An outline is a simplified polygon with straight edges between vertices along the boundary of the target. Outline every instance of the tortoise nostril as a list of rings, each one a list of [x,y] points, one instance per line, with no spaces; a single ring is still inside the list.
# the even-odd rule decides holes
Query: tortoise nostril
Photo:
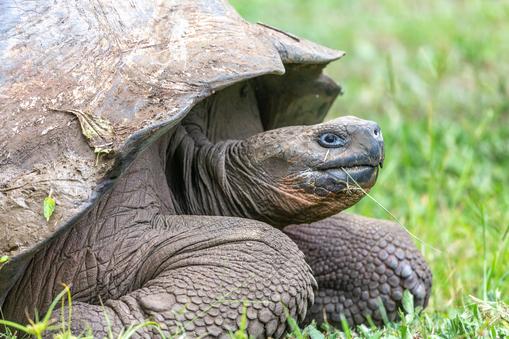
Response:
[[[375,127],[374,130],[374,135],[377,136],[380,134],[380,129],[377,127]]]
[[[383,140],[381,128],[376,124],[370,128],[372,134],[375,139],[381,141]]]

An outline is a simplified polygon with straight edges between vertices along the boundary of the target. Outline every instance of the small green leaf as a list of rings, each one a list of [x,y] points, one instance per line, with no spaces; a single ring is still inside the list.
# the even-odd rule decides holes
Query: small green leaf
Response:
[[[232,337],[236,339],[247,339],[249,338],[246,329],[247,331],[247,308],[248,304],[247,300],[244,300],[243,303],[242,313],[241,318],[241,322],[238,330],[234,333]]]
[[[284,311],[287,319],[287,323],[289,324],[291,331],[291,336],[294,337],[298,339],[304,339],[304,336],[296,321],[289,313],[287,308],[285,307]]]
[[[52,198],[51,193],[44,199],[43,208],[43,213],[46,220],[47,221],[49,222],[49,220],[53,213],[55,209],[56,201]]]
[[[313,339],[325,339],[325,338],[324,334],[319,331],[314,325],[310,325],[308,328],[308,333],[310,338]]]
[[[414,304],[413,295],[407,290],[405,290],[403,294],[402,303],[403,308],[408,314],[413,316],[414,312]]]
[[[340,314],[340,319],[342,328],[345,335],[347,339],[349,339],[353,338],[352,335],[349,325],[344,315],[342,314]]]
[[[6,255],[2,256],[0,256],[0,265],[2,265],[6,263],[10,260],[10,257]]]

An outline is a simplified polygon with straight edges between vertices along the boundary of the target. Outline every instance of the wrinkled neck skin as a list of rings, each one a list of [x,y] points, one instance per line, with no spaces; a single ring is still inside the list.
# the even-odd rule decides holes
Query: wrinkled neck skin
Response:
[[[228,140],[215,143],[210,142],[203,132],[200,126],[192,124],[178,126],[170,142],[167,157],[168,161],[166,172],[168,183],[172,192],[173,205],[177,214],[234,216],[260,220],[276,225],[285,225],[292,222],[283,215],[277,215],[277,210],[283,197],[286,193],[277,186],[265,172],[262,168],[253,164],[250,160],[248,143],[243,140]]]

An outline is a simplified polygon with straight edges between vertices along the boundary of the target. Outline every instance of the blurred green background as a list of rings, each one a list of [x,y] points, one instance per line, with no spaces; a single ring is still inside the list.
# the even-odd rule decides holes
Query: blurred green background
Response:
[[[345,95],[337,100],[328,117],[352,114],[380,122],[386,142],[386,164],[371,194],[425,243],[415,240],[424,253],[434,273],[434,283],[431,310],[447,311],[468,302],[467,295],[475,295],[482,299],[509,301],[509,82],[509,1],[474,1],[434,0],[430,1],[262,0],[233,0],[232,4],[249,21],[266,23],[328,46],[346,51],[348,55],[327,67],[327,73],[344,86]],[[352,209],[357,213],[382,218],[390,218],[385,211],[368,197]]]

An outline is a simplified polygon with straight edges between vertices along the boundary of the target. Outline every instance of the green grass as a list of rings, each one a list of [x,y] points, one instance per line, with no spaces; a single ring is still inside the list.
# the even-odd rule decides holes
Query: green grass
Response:
[[[346,94],[335,102],[329,117],[351,114],[376,121],[381,125],[386,143],[386,164],[371,194],[426,244],[417,241],[433,271],[434,277],[432,298],[425,316],[438,326],[444,326],[465,312],[474,315],[469,295],[474,295],[485,301],[498,300],[508,303],[509,296],[509,61],[509,1],[466,1],[438,0],[424,1],[270,0],[233,0],[233,4],[242,15],[250,21],[270,24],[328,46],[346,51],[347,57],[328,66],[327,73],[343,85]],[[390,218],[385,211],[366,197],[351,210],[357,213],[382,218]]]
[[[302,330],[295,320],[287,315],[287,320],[290,330],[286,338],[307,339],[346,338],[431,338],[475,338],[479,337],[494,338],[502,338],[509,337],[509,306],[499,301],[486,301],[471,297],[471,302],[455,313],[448,316],[444,316],[438,313],[425,313],[420,309],[414,308],[413,298],[409,292],[405,291],[403,298],[403,308],[400,312],[401,320],[396,323],[390,323],[385,315],[385,326],[381,328],[362,325],[352,330],[343,317],[341,330],[324,323],[319,329],[314,322]],[[0,319],[0,325],[5,326],[6,331],[0,334],[0,339],[11,339],[24,338],[29,336],[38,339],[50,336],[57,339],[94,339],[93,335],[89,333],[76,334],[70,331],[70,319],[72,312],[72,302],[69,287],[66,288],[57,296],[42,319],[35,319],[24,325]],[[161,331],[159,323],[148,320],[140,323],[131,325],[118,333],[108,332],[107,339],[128,339],[135,336],[142,328],[150,328],[163,339],[170,338],[182,338],[182,333],[177,333],[172,336],[167,336]],[[248,302],[243,300],[243,311],[238,331],[228,333],[231,339],[250,339],[247,330],[247,308]],[[52,312],[61,301],[61,319],[55,319],[51,316]],[[71,305],[67,310],[68,314],[66,319],[64,305]]]
[[[377,121],[382,127],[386,144],[386,164],[371,194],[426,244],[418,242],[434,274],[432,299],[428,308],[424,313],[409,312],[399,324],[389,324],[383,329],[364,327],[340,332],[334,328],[294,327],[291,336],[297,338],[347,337],[354,334],[368,338],[391,337],[457,337],[472,338],[483,336],[495,338],[509,335],[509,235],[509,1],[479,0],[382,1],[374,0],[232,0],[234,5],[247,20],[267,23],[334,48],[345,50],[348,56],[328,67],[327,73],[343,85],[346,94],[337,100],[329,117],[351,114]],[[389,218],[386,212],[367,197],[352,209],[357,213],[382,218]],[[246,337],[241,329],[232,336],[239,339]]]

